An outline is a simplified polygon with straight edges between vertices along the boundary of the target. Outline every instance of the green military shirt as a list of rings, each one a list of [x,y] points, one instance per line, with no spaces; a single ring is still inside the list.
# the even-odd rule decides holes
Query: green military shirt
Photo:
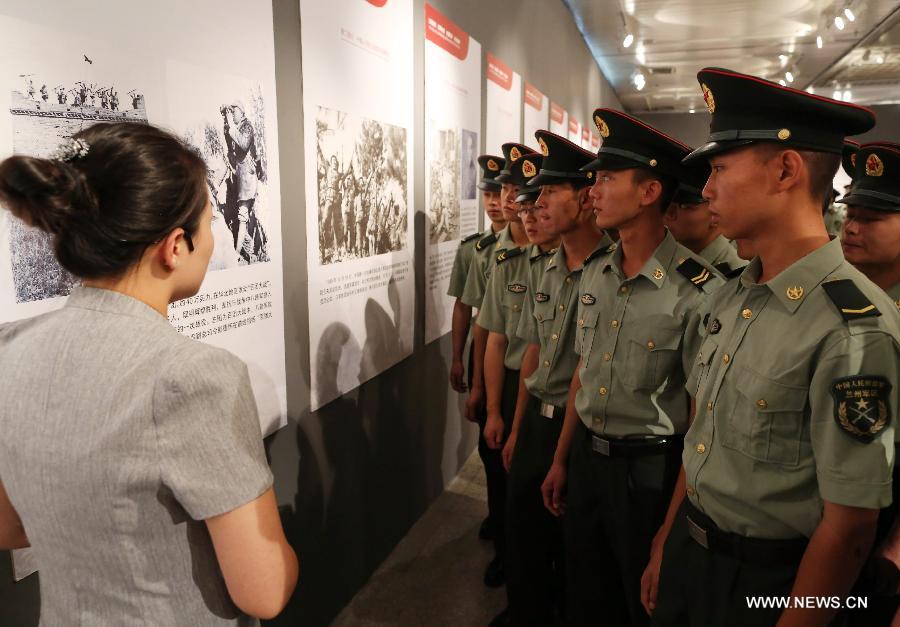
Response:
[[[468,272],[477,242],[485,236],[487,232],[482,233],[476,233],[468,236],[462,240],[457,249],[451,272],[447,295],[457,298],[461,297],[463,293]]]
[[[484,297],[487,280],[495,267],[497,255],[504,250],[517,247],[509,233],[508,225],[497,233],[488,235],[477,242],[461,299],[463,303],[474,308],[480,308]],[[496,234],[496,240],[491,236]]]
[[[708,293],[724,283],[711,268],[668,233],[635,277],[626,278],[622,270],[622,252],[620,248],[587,264],[581,276],[575,348],[581,359],[580,377],[582,386],[575,397],[576,409],[586,428],[598,434],[614,437],[683,434],[688,428],[689,399],[685,386],[686,373],[690,372],[699,344],[700,309]]]
[[[524,381],[530,393],[544,402],[560,407],[565,405],[571,380],[577,367],[578,357],[574,350],[574,337],[576,326],[573,320],[577,309],[579,284],[583,268],[583,263],[570,272],[567,266],[565,250],[563,245],[552,255],[530,297],[526,299],[517,334],[529,344],[538,344],[540,348],[538,365],[533,374]],[[612,240],[605,234],[588,258],[601,254],[612,245]]]
[[[699,253],[699,256],[709,264],[718,270],[721,274],[726,275],[739,268],[745,267],[748,262],[739,257],[733,244],[727,239],[721,235],[719,235]]]
[[[524,302],[531,293],[530,278],[532,262],[545,256],[538,246],[531,245],[526,248],[513,248],[499,254],[497,258],[497,266],[488,279],[484,299],[477,319],[478,325],[487,330],[505,335],[508,341],[504,361],[505,367],[512,370],[520,369],[523,355],[528,344],[516,334]]]
[[[800,259],[764,285],[757,282],[762,266],[755,258],[741,275],[728,283],[714,294],[705,336],[686,385],[696,399],[696,414],[685,440],[683,457],[688,499],[726,531],[759,538],[811,537],[821,519],[824,500],[848,506],[878,509],[890,503],[900,359],[900,315],[889,298],[844,259],[837,239]]]
[[[888,295],[893,299],[899,312],[900,310],[900,283],[898,283],[893,286],[887,290]]]

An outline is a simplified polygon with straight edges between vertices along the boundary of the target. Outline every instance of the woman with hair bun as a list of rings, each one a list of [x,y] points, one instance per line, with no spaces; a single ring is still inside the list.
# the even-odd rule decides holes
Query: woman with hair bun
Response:
[[[0,204],[26,223],[51,233],[58,263],[83,281],[60,310],[0,327],[0,550],[32,546],[40,571],[43,624],[134,624],[247,625],[280,613],[298,581],[298,561],[282,530],[246,365],[230,353],[179,335],[167,321],[168,304],[198,292],[214,248],[204,161],[172,135],[148,124],[99,124],[75,134],[50,160],[15,155],[0,163]]]

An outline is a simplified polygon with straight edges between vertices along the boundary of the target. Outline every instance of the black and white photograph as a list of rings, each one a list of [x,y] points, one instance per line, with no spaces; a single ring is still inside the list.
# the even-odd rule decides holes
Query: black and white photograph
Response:
[[[111,75],[106,59],[89,51],[72,51],[69,58],[59,59],[54,69],[21,67],[16,75],[19,85],[12,90],[9,108],[13,133],[13,152],[46,158],[76,132],[100,122],[147,122],[144,93],[138,85],[121,82]],[[10,216],[9,236],[10,256],[16,300],[20,303],[37,301],[67,295],[78,282],[58,264],[53,254],[52,239],[49,235]]]
[[[187,130],[185,140],[199,151],[207,165],[208,172],[207,181],[214,210],[213,229],[215,244],[213,256],[210,261],[210,270],[218,270],[270,261],[267,222],[261,216],[268,169],[265,141],[265,114],[262,96],[258,86],[247,94],[219,103],[215,115],[200,126]]]
[[[459,239],[460,195],[460,129],[442,129],[434,127],[430,129],[428,165],[428,184],[427,220],[429,240],[431,244]]]
[[[461,162],[460,166],[461,178],[461,191],[460,198],[463,200],[475,200],[477,196],[477,192],[476,188],[478,176],[478,166],[477,162],[478,152],[478,133],[467,129],[461,129]]]
[[[319,264],[325,265],[405,250],[408,244],[407,171],[407,129],[320,106],[316,118],[316,142],[317,162]]]

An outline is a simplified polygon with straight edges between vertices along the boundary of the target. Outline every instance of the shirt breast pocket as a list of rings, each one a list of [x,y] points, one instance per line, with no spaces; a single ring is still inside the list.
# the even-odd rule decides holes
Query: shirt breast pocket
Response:
[[[597,306],[581,306],[578,312],[577,327],[576,332],[579,352],[582,356],[583,364],[587,365],[598,323],[600,310]]]
[[[555,312],[555,308],[553,304],[549,302],[535,302],[533,315],[537,323],[541,340],[545,344],[552,333],[552,329],[554,324]]]
[[[505,316],[505,324],[507,331],[506,335],[509,337],[514,337],[517,328],[523,307],[524,301],[527,295],[525,285],[515,284],[511,290],[509,285],[506,287],[501,300]]]
[[[699,398],[701,389],[706,382],[708,378],[713,359],[718,350],[718,343],[711,337],[707,337],[703,342],[697,355],[693,363],[693,367],[690,373],[688,373],[688,381],[691,386],[687,389],[695,398]]]
[[[754,459],[765,462],[793,466],[798,465],[802,445],[805,409],[808,402],[808,387],[789,385],[762,375],[746,367],[736,367],[729,382],[735,391],[731,396],[732,402],[716,408],[716,412],[727,411],[727,428],[722,435],[722,441],[724,446],[738,451]]]
[[[624,349],[625,357],[622,379],[627,385],[635,389],[646,390],[657,390],[666,380],[676,366],[680,355],[679,350],[683,333],[681,325],[671,321],[662,323],[647,319],[640,323],[635,329],[619,338],[617,352]]]

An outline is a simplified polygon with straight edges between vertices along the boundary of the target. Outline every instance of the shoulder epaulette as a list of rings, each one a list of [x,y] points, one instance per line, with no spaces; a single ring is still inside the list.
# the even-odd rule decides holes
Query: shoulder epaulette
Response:
[[[703,285],[707,282],[714,276],[711,271],[695,259],[687,258],[677,266],[677,271],[685,277],[700,290],[703,290]]]
[[[842,279],[822,283],[823,288],[839,310],[845,321],[868,317],[876,317],[882,315],[873,303],[858,288],[851,279]]]
[[[497,241],[498,237],[496,233],[492,233],[487,236],[481,239],[476,243],[475,248],[476,250],[480,251]]]
[[[511,259],[520,255],[525,252],[525,248],[511,248],[513,249],[503,250],[496,258],[496,262],[498,265],[506,260]]]
[[[537,255],[530,258],[530,262],[533,263],[541,259],[552,255],[556,253],[558,249],[554,248],[546,251],[542,251]]]
[[[461,243],[464,244],[476,239],[480,237],[481,233],[477,232],[472,234],[471,234],[461,240]]]
[[[713,266],[728,280],[729,280],[738,276],[742,273],[747,264],[732,267],[729,262],[721,262]]]
[[[613,252],[618,246],[614,243],[606,247],[593,251],[584,261],[582,265],[584,266],[588,265],[591,261],[604,255]]]

